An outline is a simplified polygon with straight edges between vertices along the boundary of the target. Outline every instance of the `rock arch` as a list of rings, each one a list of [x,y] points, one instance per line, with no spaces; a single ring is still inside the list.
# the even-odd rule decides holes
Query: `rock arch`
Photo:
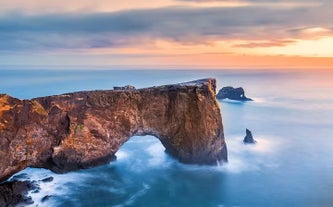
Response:
[[[59,173],[85,168],[105,163],[115,158],[115,154],[121,145],[134,135],[152,135],[158,138],[169,153],[183,163],[204,164],[209,164],[213,165],[221,161],[227,161],[227,152],[224,138],[221,114],[215,95],[216,79],[204,79],[191,82],[133,90],[85,91],[53,96],[37,98],[30,100],[21,100],[5,95],[0,95],[0,180],[4,180],[15,173],[27,167],[35,167],[46,168]]]

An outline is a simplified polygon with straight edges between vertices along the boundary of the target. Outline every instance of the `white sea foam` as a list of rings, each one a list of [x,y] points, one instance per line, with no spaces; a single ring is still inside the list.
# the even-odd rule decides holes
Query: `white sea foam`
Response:
[[[150,185],[143,183],[142,185],[142,189],[141,189],[133,194],[122,204],[115,205],[114,207],[120,207],[129,206],[133,206],[133,205],[138,198],[141,197],[146,194],[147,191],[151,188]]]
[[[244,144],[243,139],[241,135],[237,136],[227,138],[228,152],[228,159],[229,159],[228,163],[222,166],[221,169],[233,173],[241,173],[245,171],[255,171],[260,170],[264,167],[278,167],[278,161],[273,159],[275,153],[278,153],[281,145],[282,144],[276,141],[280,139],[258,135],[259,138],[256,139],[257,143],[253,145],[251,144]]]
[[[140,188],[140,190],[136,192],[132,195],[130,197],[127,201],[124,202],[125,206],[129,206],[133,205],[137,198],[138,198],[144,195],[150,188],[151,187],[147,184],[143,183],[142,188],[141,190]]]
[[[281,140],[281,138],[262,135],[256,135],[257,144],[253,145],[244,145],[243,140],[243,135],[235,135],[227,137],[227,141],[229,161],[220,166],[215,167],[211,167],[195,165],[183,165],[168,156],[164,151],[166,150],[161,143],[149,137],[146,138],[151,141],[142,153],[147,153],[148,157],[149,158],[145,159],[134,156],[129,157],[130,151],[125,148],[117,152],[117,156],[119,156],[119,161],[126,159],[128,161],[132,159],[130,167],[131,171],[140,172],[156,167],[160,168],[163,167],[169,167],[172,163],[176,164],[178,163],[178,166],[187,170],[195,170],[208,169],[222,171],[229,173],[240,173],[248,171],[258,171],[265,167],[271,168],[275,168],[279,166],[278,161],[274,160],[273,155],[279,151],[281,144],[276,140]],[[137,138],[133,141],[139,140]]]
[[[131,157],[131,153],[128,151],[123,150],[119,150],[115,155],[117,156],[117,160],[120,161],[127,159],[130,157]]]
[[[92,176],[88,174],[84,174],[76,172],[72,172],[65,174],[56,174],[48,170],[42,169],[28,168],[16,174],[24,173],[28,175],[29,180],[36,181],[40,188],[39,192],[35,193],[29,192],[28,196],[30,196],[34,202],[33,204],[28,206],[35,207],[42,207],[57,206],[57,200],[51,198],[43,202],[42,203],[42,199],[46,196],[61,197],[65,197],[70,190],[68,184],[68,183],[72,183],[77,182],[78,179],[88,179],[92,177]],[[52,176],[54,181],[48,182],[44,182],[40,180],[47,178]]]
[[[146,151],[150,156],[149,161],[148,159],[148,164],[151,166],[159,166],[165,162],[167,158],[165,152],[164,153],[165,148],[163,147],[161,143],[157,143],[150,145],[146,150]]]
[[[234,100],[226,98],[226,99],[221,100],[221,102],[230,103],[240,104],[244,104],[245,102],[244,101]]]
[[[267,101],[267,100],[263,98],[253,97],[252,96],[253,102],[258,103],[266,103]]]
[[[165,148],[157,138],[153,136],[148,136],[140,137],[134,136],[127,142],[122,146],[116,154],[117,158],[117,164],[123,163],[128,168],[132,171],[137,172],[141,172],[153,168],[158,167],[158,168],[170,166],[173,160],[169,158],[165,152]]]

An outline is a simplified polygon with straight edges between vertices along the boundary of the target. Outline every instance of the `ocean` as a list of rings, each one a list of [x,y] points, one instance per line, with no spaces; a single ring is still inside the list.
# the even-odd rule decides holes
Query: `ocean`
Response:
[[[83,90],[110,89],[114,86],[133,85],[138,88],[175,83],[210,77],[216,78],[218,89],[224,86],[244,87],[247,97],[253,98],[254,102],[219,101],[230,162],[222,166],[203,166],[182,164],[167,155],[158,139],[152,136],[133,137],[121,147],[117,154],[117,160],[99,167],[62,174],[55,174],[47,170],[29,168],[17,174],[25,173],[30,180],[38,180],[51,176],[55,177],[52,182],[40,183],[41,191],[30,194],[35,203],[29,206],[48,207],[79,207],[83,206],[120,207],[134,206],[139,207],[282,207],[290,206],[313,207],[333,207],[333,72],[310,70],[151,70],[0,70],[0,93],[5,93],[18,98],[24,99]],[[257,145],[244,145],[242,141],[245,135],[245,128],[251,129]],[[49,196],[47,200],[42,202],[43,196]]]

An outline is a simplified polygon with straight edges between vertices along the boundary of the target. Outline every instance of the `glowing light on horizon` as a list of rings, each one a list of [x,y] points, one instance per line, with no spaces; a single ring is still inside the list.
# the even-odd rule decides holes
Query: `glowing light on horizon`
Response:
[[[333,59],[333,52],[332,48],[333,42],[333,36],[328,36],[330,37],[323,37],[319,39],[307,40],[296,40],[291,44],[280,46],[265,47],[257,48],[243,49],[250,53],[260,55],[282,55],[293,56],[316,57],[332,57]]]

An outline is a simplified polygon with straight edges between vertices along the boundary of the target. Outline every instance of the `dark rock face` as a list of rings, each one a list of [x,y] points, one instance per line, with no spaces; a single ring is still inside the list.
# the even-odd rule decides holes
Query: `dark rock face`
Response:
[[[224,137],[221,114],[215,95],[216,79],[205,79],[192,82],[133,90],[87,91],[38,98],[30,100],[21,100],[5,95],[0,95],[0,181],[8,178],[15,173],[27,167],[47,168],[55,172],[62,173],[73,170],[86,168],[106,163],[114,159],[117,151],[129,138],[135,135],[155,135],[165,147],[167,152],[183,163],[208,164],[216,164],[220,161],[227,161],[227,150]]]
[[[254,139],[250,130],[246,129],[246,136],[244,138],[243,143],[246,144],[255,144],[256,142]]]
[[[225,99],[227,98],[231,100],[246,101],[252,101],[252,99],[246,97],[245,94],[244,89],[242,87],[236,88],[234,88],[230,86],[226,87],[222,87],[224,88],[220,89],[217,95],[217,99]]]
[[[0,206],[3,207],[12,207],[20,205],[21,206],[25,206],[33,203],[33,202],[30,197],[27,196],[28,192],[32,190],[37,189],[38,187],[35,183],[28,181],[10,181],[12,182],[8,182],[1,184],[0,185]]]

